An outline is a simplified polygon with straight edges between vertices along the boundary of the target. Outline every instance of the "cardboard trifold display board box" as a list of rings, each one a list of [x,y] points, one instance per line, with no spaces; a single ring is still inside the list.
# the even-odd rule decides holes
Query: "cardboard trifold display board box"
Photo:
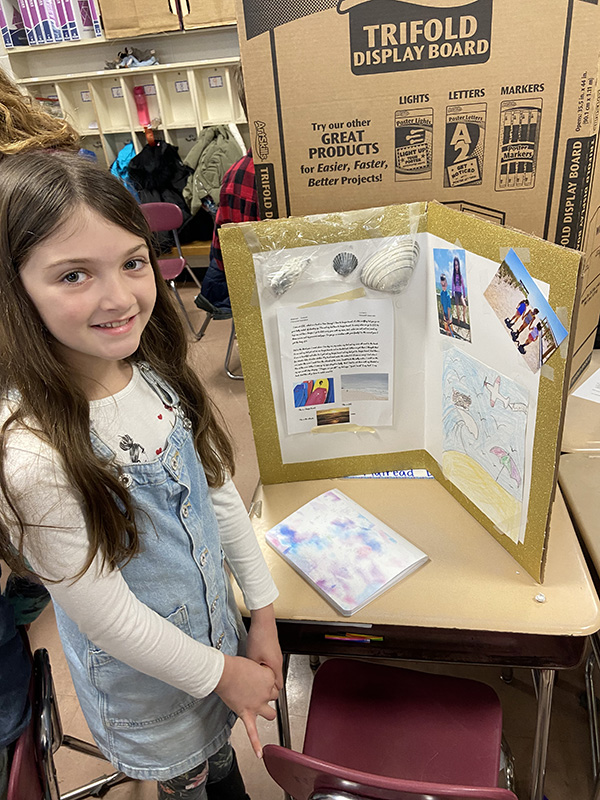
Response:
[[[547,532],[555,488],[558,453],[573,345],[571,331],[575,323],[582,277],[580,253],[432,202],[223,226],[221,238],[262,483],[308,480],[414,468],[428,468],[465,508],[539,581],[542,576]]]
[[[600,309],[600,184],[596,154],[598,129],[598,53],[600,46],[600,6],[596,0],[342,0],[314,2],[237,0],[241,53],[245,77],[253,151],[263,218],[330,212],[431,199],[587,253],[584,284],[575,342],[573,378],[584,367],[591,351]]]

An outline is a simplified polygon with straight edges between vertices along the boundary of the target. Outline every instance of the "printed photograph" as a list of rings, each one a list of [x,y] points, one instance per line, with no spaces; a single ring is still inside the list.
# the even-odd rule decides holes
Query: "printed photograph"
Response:
[[[295,409],[309,406],[327,404],[335,402],[334,381],[332,377],[328,378],[320,378],[304,381],[295,385],[293,390],[294,404]]]
[[[435,281],[440,334],[465,341],[471,341],[470,321],[468,299],[465,250],[461,249],[450,249],[434,248]]]
[[[484,294],[517,349],[533,372],[537,372],[559,346],[568,333],[516,253],[511,249],[506,256]]]
[[[386,373],[358,373],[352,374],[341,375],[341,402],[374,401],[387,401],[389,398],[389,375]]]
[[[350,421],[350,408],[335,408],[337,409],[325,410],[318,410],[316,413],[316,418],[317,426],[321,426],[328,425],[346,423]]]

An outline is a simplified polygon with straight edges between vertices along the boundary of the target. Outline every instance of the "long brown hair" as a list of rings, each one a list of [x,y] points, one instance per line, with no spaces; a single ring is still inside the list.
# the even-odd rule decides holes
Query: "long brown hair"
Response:
[[[6,398],[10,390],[17,390],[21,396],[17,407],[0,428],[0,498],[9,510],[0,521],[0,555],[13,570],[25,571],[22,542],[25,521],[19,513],[18,500],[11,495],[6,459],[7,440],[14,425],[31,428],[58,453],[71,486],[80,494],[86,520],[90,547],[87,562],[77,577],[86,571],[97,552],[112,569],[131,558],[141,549],[133,506],[129,493],[119,479],[118,468],[96,455],[90,442],[89,403],[61,358],[19,278],[19,271],[35,247],[53,233],[78,208],[84,205],[114,224],[145,240],[149,248],[157,286],[157,302],[132,360],[145,360],[178,392],[183,410],[191,421],[198,452],[210,486],[221,486],[228,472],[233,472],[233,448],[201,383],[187,363],[187,341],[185,332],[164,280],[160,276],[148,226],[135,200],[111,174],[72,153],[64,152],[33,151],[0,160],[0,398]],[[14,516],[20,529],[18,553],[10,546],[8,517]]]
[[[31,98],[23,95],[0,69],[0,155],[10,155],[40,148],[73,148],[80,137],[67,121],[50,115],[44,111],[40,104]]]

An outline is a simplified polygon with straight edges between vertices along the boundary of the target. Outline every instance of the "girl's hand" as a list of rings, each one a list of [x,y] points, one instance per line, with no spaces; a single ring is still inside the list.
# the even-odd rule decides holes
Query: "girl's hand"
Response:
[[[277,698],[278,689],[275,683],[275,675],[271,668],[256,663],[248,658],[224,655],[225,664],[222,676],[216,687],[215,691],[225,704],[235,712],[243,722],[252,746],[257,756],[262,758],[262,749],[256,725],[256,717],[259,715],[268,720],[274,720],[277,712],[267,703]]]
[[[272,604],[257,610],[251,611],[251,622],[249,630],[246,651],[246,657],[260,664],[270,667],[275,676],[275,683],[279,691],[283,686],[282,661],[282,655],[278,640],[277,628]]]

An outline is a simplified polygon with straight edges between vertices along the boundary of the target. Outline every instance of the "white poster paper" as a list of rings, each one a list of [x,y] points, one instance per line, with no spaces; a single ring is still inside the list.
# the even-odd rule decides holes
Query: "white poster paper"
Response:
[[[594,372],[591,376],[574,391],[572,393],[574,396],[600,403],[600,369]]]
[[[362,426],[388,426],[393,424],[394,310],[391,298],[374,299],[360,298],[352,301],[305,308],[285,306],[277,310],[282,371],[288,434],[302,433],[326,425],[352,424]]]

